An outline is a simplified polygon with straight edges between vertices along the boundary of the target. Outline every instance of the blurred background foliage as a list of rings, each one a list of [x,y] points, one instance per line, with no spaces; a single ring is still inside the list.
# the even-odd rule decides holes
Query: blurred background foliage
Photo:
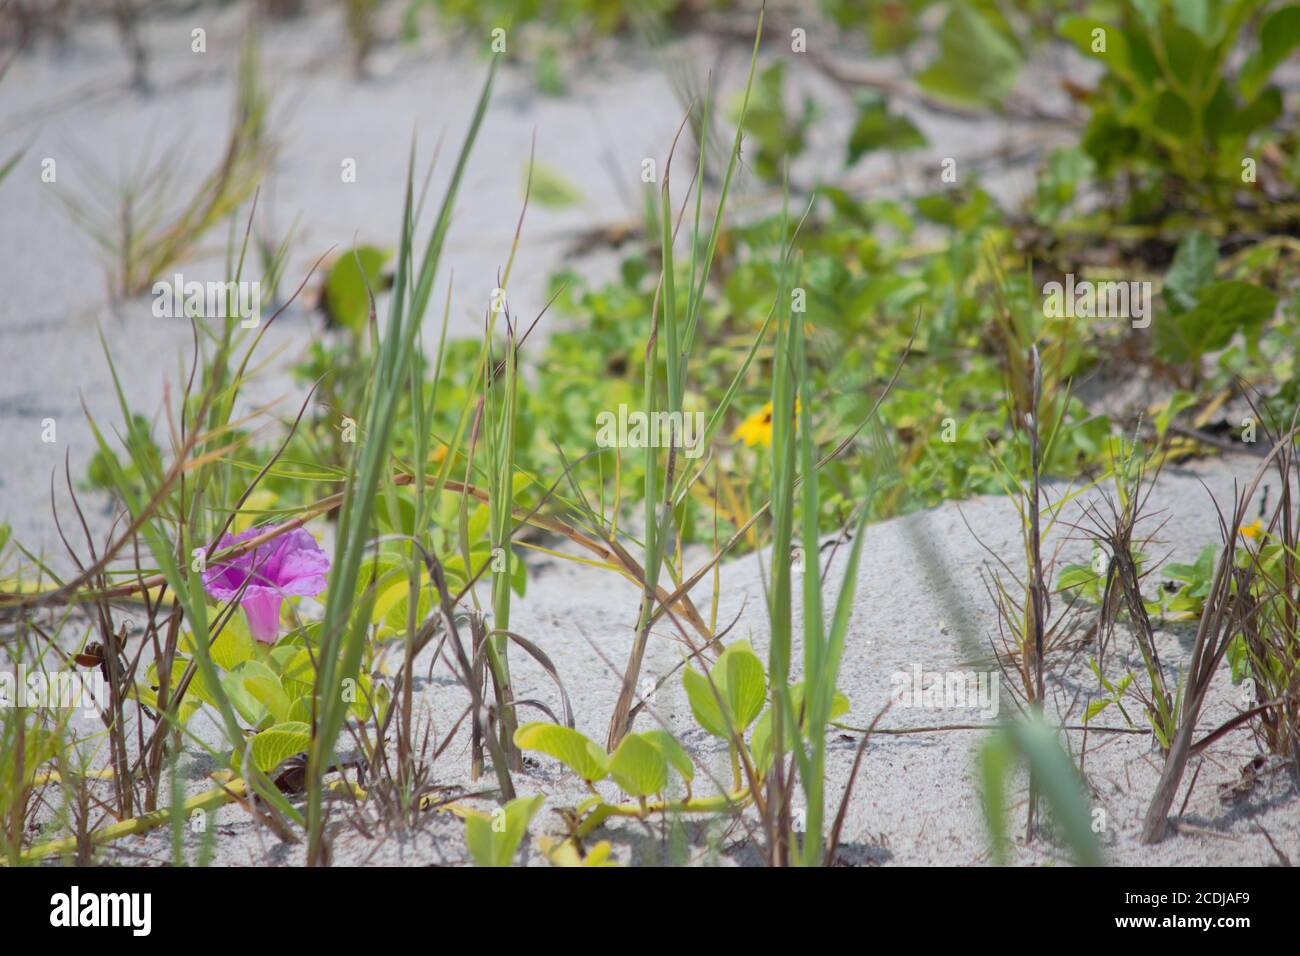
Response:
[[[1292,275],[1300,245],[1300,157],[1295,116],[1300,5],[1270,0],[824,0],[768,5],[767,41],[744,125],[744,165],[757,200],[728,216],[699,332],[709,364],[693,376],[687,409],[715,408],[771,310],[782,250],[794,231],[778,214],[782,195],[808,215],[793,242],[811,330],[808,346],[824,449],[869,409],[911,340],[911,353],[881,412],[899,465],[871,506],[881,516],[1002,488],[993,458],[1024,463],[1027,453],[1015,419],[1018,369],[1030,344],[1043,353],[1058,431],[1043,467],[1054,477],[1094,476],[1104,469],[1117,436],[1137,431],[1172,454],[1206,453],[1213,444],[1170,441],[1170,429],[1222,440],[1230,424],[1222,410],[1250,389],[1277,415],[1299,398],[1293,346],[1300,317]],[[538,481],[519,492],[524,500],[569,461],[581,486],[631,507],[642,487],[639,461],[593,451],[596,413],[637,403],[644,374],[645,339],[659,275],[657,201],[651,185],[644,196],[645,220],[622,227],[619,270],[613,281],[587,282],[576,268],[555,277],[549,337],[524,349],[529,383],[519,394],[516,464]],[[611,35],[663,45],[700,33],[744,43],[758,9],[755,3],[581,0],[347,0],[341,22],[353,39],[359,70],[376,42],[409,43],[436,31],[482,36],[500,26],[512,30],[507,57],[533,72],[540,90],[559,95],[587,46]],[[1028,199],[1009,207],[968,168],[948,182],[935,167],[923,191],[865,189],[853,175],[873,155],[898,164],[933,146],[914,120],[918,106],[935,111],[1049,124],[1065,130],[1063,144],[1042,151]],[[313,344],[301,368],[303,381],[321,381],[317,414],[303,426],[285,458],[335,469],[343,464],[337,411],[356,404],[367,338],[365,281],[382,290],[390,251],[367,246],[339,256],[323,290],[333,332]],[[726,537],[766,500],[760,453],[732,431],[766,402],[774,355],[764,342],[743,381],[731,422],[714,440],[709,468],[684,506],[700,512],[683,526]],[[815,61],[790,53],[791,29],[803,27],[881,68],[850,92],[852,115],[831,170],[785,178],[806,159],[829,112],[796,78]],[[1157,316],[1149,329],[1112,319],[1056,318],[1044,314],[1042,286],[1065,275],[1153,283]],[[451,343],[432,431],[448,439],[470,394],[477,343]],[[849,453],[820,474],[825,527],[836,527],[864,496],[866,457]],[[78,4],[9,0],[0,36],[10,39],[53,29]],[[537,168],[532,201],[552,206],[581,203],[581,191],[558,172]],[[315,15],[333,4],[261,0],[258,11],[271,19]],[[289,499],[302,496],[300,483],[272,475],[267,486]],[[719,103],[709,122],[735,121],[735,104]],[[398,436],[398,449],[414,447],[414,436]]]

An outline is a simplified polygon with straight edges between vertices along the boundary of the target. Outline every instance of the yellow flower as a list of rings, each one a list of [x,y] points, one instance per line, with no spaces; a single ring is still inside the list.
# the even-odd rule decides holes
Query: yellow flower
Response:
[[[745,445],[750,446],[761,444],[766,447],[771,446],[772,436],[772,404],[769,400],[762,409],[745,419],[733,432],[733,438],[743,441]]]
[[[735,430],[732,437],[742,441],[748,446],[761,444],[765,447],[770,447],[773,433],[772,420],[772,404],[769,400],[761,409],[744,420]],[[794,412],[797,416],[801,409],[800,401],[796,399]]]
[[[1264,534],[1261,520],[1258,519],[1250,525],[1244,525],[1239,528],[1239,533],[1244,537],[1248,539],[1254,539],[1258,538]]]

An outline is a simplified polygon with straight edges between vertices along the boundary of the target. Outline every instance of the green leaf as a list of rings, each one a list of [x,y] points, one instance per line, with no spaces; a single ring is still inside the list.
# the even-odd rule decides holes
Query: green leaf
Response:
[[[1020,52],[1010,39],[981,12],[966,4],[953,4],[939,33],[940,50],[934,62],[917,76],[917,84],[936,97],[963,105],[997,105],[1011,91],[1023,62]]]
[[[274,675],[250,674],[243,678],[244,687],[250,694],[266,707],[274,721],[278,723],[287,722],[290,718],[291,700],[285,692],[278,678]]]
[[[1247,136],[1256,130],[1273,124],[1282,114],[1284,106],[1280,90],[1276,87],[1270,86],[1259,93],[1257,97],[1242,108],[1230,114],[1224,132],[1231,134]],[[1206,110],[1213,109],[1213,103]]]
[[[730,713],[733,726],[738,733],[743,733],[762,711],[766,696],[766,676],[762,662],[753,651],[748,641],[737,641],[727,647],[720,657],[714,669],[715,683],[718,679],[717,672],[722,671],[722,695]]]
[[[694,767],[689,755],[675,738],[664,729],[655,729],[643,732],[639,735],[658,749],[664,758],[681,776],[688,784],[694,780]]]
[[[1238,82],[1242,94],[1248,98],[1253,97],[1268,81],[1273,71],[1292,50],[1300,44],[1300,5],[1293,4],[1276,10],[1263,19],[1260,26],[1258,50],[1249,57],[1239,73]]]
[[[1107,697],[1103,697],[1092,701],[1086,709],[1084,719],[1085,724],[1089,723],[1092,719],[1104,711],[1113,702],[1111,698]]]
[[[278,678],[266,664],[256,660],[250,660],[244,662],[220,679],[221,688],[230,699],[231,703],[249,725],[257,727],[275,722],[269,708],[247,684],[246,678],[255,677],[278,685]],[[214,695],[205,692],[204,699],[213,702]],[[286,696],[284,711],[287,718],[288,704]],[[263,687],[264,692],[268,689]]]
[[[1219,5],[1208,0],[1172,0],[1172,6],[1175,22],[1194,34],[1206,45],[1212,45],[1216,38],[1217,9],[1211,9]]]
[[[519,797],[496,809],[491,815],[475,813],[466,818],[466,843],[475,865],[485,867],[507,867],[511,865],[533,817],[543,805],[545,798],[543,794],[530,797]]]
[[[311,709],[312,701],[310,691],[308,693],[293,700],[290,710],[290,719],[295,722],[299,721],[303,722],[310,723],[311,719]]]
[[[1136,79],[1130,59],[1128,43],[1122,30],[1100,20],[1084,17],[1071,17],[1062,21],[1058,29],[1061,36],[1071,41],[1080,53],[1104,63],[1109,70],[1130,83],[1135,83]],[[1101,35],[1095,35],[1096,30],[1104,31]]]
[[[1176,83],[1193,105],[1203,104],[1214,86],[1209,75],[1214,66],[1212,55],[1196,32],[1174,23],[1166,23],[1163,36],[1165,51],[1172,83]],[[1204,89],[1208,83],[1211,89]]]
[[[762,710],[766,695],[766,677],[762,663],[747,641],[737,641],[725,649],[707,678],[688,667],[683,674],[683,682],[694,716],[701,727],[714,736],[730,740],[733,732],[741,736]],[[717,689],[717,698],[709,684],[709,677]],[[718,707],[718,696],[722,700],[723,710]]]
[[[728,740],[730,736],[727,723],[718,704],[707,678],[688,666],[683,673],[683,683],[693,715],[700,726],[711,735]]]
[[[1261,325],[1273,315],[1277,305],[1277,296],[1266,288],[1237,280],[1225,280],[1208,285],[1199,293],[1196,307],[1185,313],[1166,317],[1157,323],[1153,344],[1158,355],[1167,362],[1184,363],[1197,361],[1202,355],[1224,348],[1236,332],[1241,332],[1249,342]]]
[[[1057,589],[1063,591],[1097,582],[1098,576],[1091,567],[1080,565],[1067,565],[1062,571],[1058,578]]]
[[[770,766],[773,755],[772,748],[772,709],[768,706],[754,726],[749,745],[750,753],[756,772],[761,776],[766,774]]]
[[[240,664],[255,657],[255,642],[248,630],[243,615],[233,615],[227,621],[221,632],[211,645],[212,660],[223,670],[228,672],[232,671]]]
[[[610,777],[626,792],[633,797],[646,797],[662,792],[667,785],[668,773],[668,762],[658,746],[638,733],[628,733],[610,759],[609,768]]]
[[[880,149],[900,151],[925,147],[927,140],[907,117],[890,113],[883,98],[873,94],[860,100],[857,120],[849,138],[846,165],[851,166],[868,152]]]
[[[377,296],[382,287],[382,268],[391,257],[391,251],[372,246],[361,246],[343,252],[332,266],[326,279],[324,304],[333,321],[357,334],[363,333],[368,323],[370,308],[367,287]]]
[[[1198,231],[1193,231],[1183,238],[1179,245],[1172,263],[1164,279],[1162,292],[1169,305],[1177,311],[1187,311],[1195,307],[1199,291],[1216,280],[1215,268],[1218,258],[1218,246],[1215,239]]]
[[[294,648],[295,653],[283,666],[280,676],[282,686],[291,699],[295,700],[305,695],[310,695],[315,683],[316,675],[311,652],[307,647]]]
[[[1163,133],[1163,137],[1173,148],[1183,144],[1191,137],[1195,130],[1195,111],[1185,98],[1169,90],[1164,90],[1156,97],[1152,119],[1154,123],[1153,132]]]
[[[275,725],[254,735],[251,742],[251,750],[255,765],[263,772],[270,772],[280,765],[283,761],[297,754],[306,752],[310,745],[310,726],[305,722],[287,721]]]
[[[599,746],[580,732],[560,725],[542,722],[533,722],[519,726],[514,735],[514,742],[520,749],[542,752],[559,760],[585,781],[591,782],[605,778],[609,768],[609,758]]]

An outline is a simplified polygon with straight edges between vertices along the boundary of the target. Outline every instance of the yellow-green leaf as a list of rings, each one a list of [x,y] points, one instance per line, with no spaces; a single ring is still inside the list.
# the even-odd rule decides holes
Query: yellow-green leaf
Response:
[[[258,769],[264,772],[272,771],[288,758],[307,751],[310,745],[310,729],[308,724],[301,722],[282,722],[256,734],[251,740],[251,749],[254,762]]]
[[[544,802],[544,794],[531,797],[520,797],[497,809],[490,815],[475,812],[466,818],[466,843],[475,865],[487,867],[506,867],[510,866],[527,831],[528,824]]]
[[[666,759],[657,747],[641,734],[629,733],[622,741],[609,761],[609,775],[625,792],[634,797],[647,797],[663,791],[667,785],[668,767]]]
[[[657,749],[668,763],[677,771],[688,784],[693,781],[694,769],[691,759],[679,742],[669,733],[662,729],[654,729],[640,733],[643,738]]]
[[[514,742],[520,749],[538,751],[558,759],[584,780],[589,782],[603,779],[608,772],[609,758],[599,746],[578,731],[559,725],[542,722],[532,722],[519,727],[514,734]]]

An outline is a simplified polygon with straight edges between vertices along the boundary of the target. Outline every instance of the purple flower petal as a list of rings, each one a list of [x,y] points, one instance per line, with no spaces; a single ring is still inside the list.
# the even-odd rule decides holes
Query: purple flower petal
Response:
[[[278,633],[280,608],[283,597],[288,595],[315,596],[326,588],[330,559],[309,533],[299,528],[281,534],[249,551],[226,560],[212,562],[203,574],[204,587],[210,596],[221,601],[233,599],[242,592],[241,604],[246,611],[253,637],[273,644]],[[234,536],[224,534],[216,550],[221,551],[274,529],[253,528]]]
[[[241,605],[246,615],[250,633],[257,640],[267,644],[274,644],[278,636],[282,597],[275,590],[251,585],[245,592]]]

